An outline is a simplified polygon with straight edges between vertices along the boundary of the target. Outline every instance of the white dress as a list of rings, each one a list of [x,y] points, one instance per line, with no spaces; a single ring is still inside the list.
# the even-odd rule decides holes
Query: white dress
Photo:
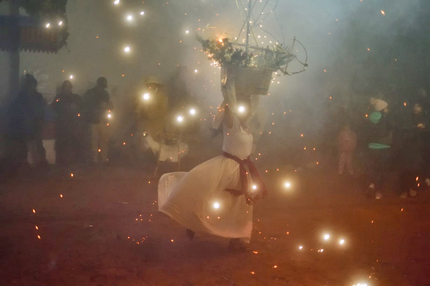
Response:
[[[189,172],[177,172],[164,174],[160,179],[158,189],[158,195],[159,211],[166,214],[186,228],[196,232],[204,232],[218,236],[229,238],[239,238],[246,242],[250,242],[252,227],[252,216],[253,210],[252,205],[248,205],[244,195],[235,196],[225,189],[241,190],[239,163],[233,160],[220,155],[197,166]],[[224,123],[223,128],[224,137],[222,150],[241,159],[246,159],[251,153],[253,141],[253,136],[242,128],[238,120],[235,116],[233,127],[229,129]],[[248,186],[251,186],[251,178],[248,174]]]

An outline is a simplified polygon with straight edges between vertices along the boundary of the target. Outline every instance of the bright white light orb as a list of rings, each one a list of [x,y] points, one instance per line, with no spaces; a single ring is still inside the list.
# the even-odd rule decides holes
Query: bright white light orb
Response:
[[[113,4],[116,5],[118,5],[120,2],[120,0],[115,0]]]
[[[126,48],[125,46],[124,52],[126,52],[127,53],[131,51],[129,50],[131,50],[129,46],[127,46]]]
[[[182,116],[178,116],[177,119],[178,122],[183,122],[184,118]]]
[[[75,77],[72,75],[71,74],[69,78],[72,79]]]
[[[329,240],[330,236],[329,234],[326,234],[322,237],[324,237],[324,240]]]
[[[188,34],[189,34],[189,30],[186,30],[185,33]]]
[[[47,23],[46,26],[46,28],[50,28],[50,23]]]
[[[58,24],[60,27],[63,23],[63,21],[60,21]]]
[[[254,191],[255,190],[257,189],[257,185],[253,185],[252,187]]]
[[[340,245],[342,245],[346,242],[345,241],[344,239],[340,239],[339,242]]]
[[[145,100],[149,100],[150,98],[150,97],[149,93],[145,93],[143,96],[144,101]]]
[[[129,21],[132,21],[133,20],[133,16],[132,15],[128,15],[126,19]]]
[[[193,72],[197,73],[199,71],[197,69]]]
[[[195,115],[196,114],[196,110],[194,109],[190,109],[190,111],[189,111],[191,115]]]
[[[220,204],[217,202],[216,201],[213,205],[213,206],[215,209],[219,209],[220,208]]]
[[[243,106],[239,106],[238,109],[239,112],[241,113],[245,112],[245,107]]]
[[[299,250],[302,250],[303,248],[303,246],[299,246]]]
[[[143,16],[145,13],[144,11],[141,11],[140,14],[141,15]]]
[[[289,189],[291,187],[291,183],[289,182],[285,182],[284,187],[285,185],[285,188]]]
[[[108,114],[107,117],[110,118],[113,116],[110,114]]]

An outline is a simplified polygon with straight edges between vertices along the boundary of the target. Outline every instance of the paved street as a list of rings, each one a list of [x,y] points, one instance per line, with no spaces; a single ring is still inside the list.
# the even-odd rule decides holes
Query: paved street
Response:
[[[343,183],[331,175],[311,171],[291,174],[281,173],[263,174],[270,190],[270,196],[255,207],[254,218],[255,228],[249,250],[244,253],[232,253],[227,250],[229,240],[198,233],[193,241],[188,241],[184,229],[166,216],[157,212],[157,181],[144,172],[136,169],[108,167],[90,171],[77,171],[73,177],[62,175],[51,175],[48,180],[30,178],[9,180],[1,185],[0,216],[2,231],[0,239],[0,273],[1,285],[264,285],[356,285],[361,282],[370,285],[430,285],[430,207],[430,192],[420,192],[416,198],[404,200],[393,194],[387,194],[383,200],[367,200],[356,186]],[[280,178],[290,177],[292,186],[288,191],[280,186]],[[324,240],[325,233],[329,235],[328,240]]]

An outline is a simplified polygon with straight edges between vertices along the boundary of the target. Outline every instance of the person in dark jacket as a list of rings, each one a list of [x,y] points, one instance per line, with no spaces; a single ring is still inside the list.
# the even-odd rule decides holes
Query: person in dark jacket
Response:
[[[424,187],[426,176],[425,155],[424,157],[426,140],[428,136],[429,123],[425,115],[423,108],[423,103],[419,100],[415,100],[415,102],[412,106],[412,112],[411,116],[402,130],[403,137],[404,137],[399,154],[399,160],[401,167],[400,175],[401,189],[401,198],[407,198],[408,196],[415,197],[418,189]]]
[[[109,94],[106,90],[108,86],[107,79],[101,76],[97,81],[97,86],[87,91],[83,98],[85,115],[89,137],[89,142],[90,156],[93,163],[103,163],[108,161],[109,143],[110,135],[109,120],[112,116],[110,111],[113,109]]]
[[[372,98],[371,103],[374,107],[374,111],[369,116],[368,148],[368,165],[367,170],[370,183],[367,192],[368,196],[378,199],[382,198],[382,190],[387,178],[387,174],[392,166],[392,152],[391,152],[393,137],[393,127],[389,117],[389,110],[388,103],[382,100]]]
[[[37,91],[37,81],[32,75],[26,74],[24,82],[24,87],[20,92],[10,108],[11,115],[10,118],[10,133],[12,144],[11,149],[14,150],[13,155],[15,162],[22,163],[27,162],[27,156],[29,155],[31,162],[36,165],[41,164],[47,164],[45,151],[42,140],[42,135],[45,112],[45,103],[42,94]]]
[[[80,96],[72,93],[73,86],[70,81],[66,80],[62,85],[59,94],[54,99],[52,103],[53,108],[56,113],[56,118],[55,133],[56,139],[55,143],[56,157],[56,163],[63,166],[67,165],[69,163],[76,163],[81,156],[82,147],[82,119],[81,114],[82,102]]]

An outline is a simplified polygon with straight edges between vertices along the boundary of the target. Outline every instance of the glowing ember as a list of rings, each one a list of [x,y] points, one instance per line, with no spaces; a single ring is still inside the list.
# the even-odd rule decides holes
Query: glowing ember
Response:
[[[381,10],[381,14],[384,15],[385,15],[385,11],[383,10]]]
[[[69,175],[72,177],[74,177],[74,174],[72,173]]]
[[[36,213],[36,210],[35,209],[31,210],[34,212],[32,213]]]
[[[174,241],[174,239],[171,239],[172,244]]]
[[[38,226],[35,226],[35,229],[38,230],[39,229]]]
[[[41,236],[39,235],[36,236],[38,237],[36,238],[41,239]]]
[[[60,194],[60,198],[63,198],[63,194]]]

